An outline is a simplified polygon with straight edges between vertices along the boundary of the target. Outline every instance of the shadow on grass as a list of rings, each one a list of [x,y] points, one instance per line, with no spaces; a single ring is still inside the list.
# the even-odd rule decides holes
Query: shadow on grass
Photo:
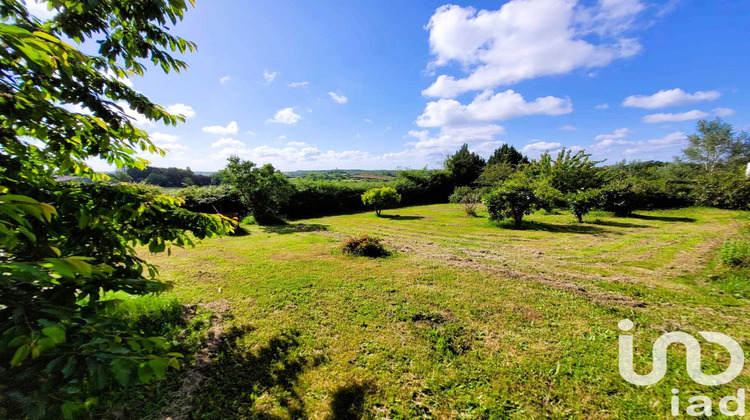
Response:
[[[644,220],[648,220],[668,222],[673,222],[692,223],[697,221],[697,219],[686,217],[679,217],[659,216],[645,215],[633,214],[628,217],[632,218]]]
[[[552,224],[533,221],[523,221],[521,227],[516,227],[512,221],[506,220],[507,221],[493,222],[496,226],[504,229],[517,230],[525,230],[542,231],[558,233],[592,234],[610,233],[610,231],[603,229],[599,227],[586,224]]]
[[[297,223],[293,224],[280,225],[266,226],[262,226],[263,231],[268,233],[285,234],[290,234],[306,232],[310,232],[325,231],[329,230],[329,226],[321,224],[314,224]]]
[[[299,377],[306,368],[318,366],[324,362],[323,358],[309,358],[300,354],[299,332],[291,331],[285,332],[271,339],[267,345],[253,351],[241,344],[240,340],[251,329],[232,327],[224,336],[216,352],[214,359],[207,368],[207,378],[203,381],[192,402],[192,413],[195,418],[231,418],[244,417],[260,419],[297,418],[304,418],[304,402],[295,388]],[[279,407],[287,414],[283,416],[261,412],[255,404],[261,399],[263,407]]]
[[[375,387],[369,383],[354,383],[342,387],[335,391],[331,405],[331,413],[328,418],[331,420],[352,419],[360,419],[364,417],[364,405],[366,395],[372,392]]]
[[[424,219],[424,217],[422,216],[411,216],[391,215],[381,215],[380,218],[382,218],[394,220],[415,220]]]
[[[238,236],[238,237],[250,235],[250,232],[249,232],[244,228],[241,226],[236,226],[233,232],[233,233],[230,234],[230,236]]]
[[[597,219],[597,220],[590,223],[597,225],[613,227],[630,228],[649,228],[652,226],[647,225],[631,223],[624,222],[620,222],[608,220],[601,220]]]

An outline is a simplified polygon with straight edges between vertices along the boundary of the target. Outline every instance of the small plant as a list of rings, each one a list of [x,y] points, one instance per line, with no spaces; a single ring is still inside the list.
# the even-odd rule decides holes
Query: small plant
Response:
[[[379,188],[373,188],[364,193],[361,197],[363,203],[367,206],[373,207],[378,217],[380,217],[383,209],[396,207],[401,201],[401,196],[393,187],[383,187]]]
[[[453,194],[449,198],[449,202],[454,203],[461,204],[466,214],[473,216],[477,216],[476,208],[481,202],[481,196],[479,192],[467,186],[462,186],[455,189]]]
[[[368,235],[364,235],[359,237],[354,237],[347,239],[342,247],[342,251],[346,254],[376,258],[389,256],[390,252],[381,244],[380,238]]]
[[[600,194],[600,190],[586,190],[573,193],[568,196],[568,201],[571,212],[574,214],[579,223],[583,223],[583,217],[591,211],[597,204]]]
[[[487,207],[491,220],[513,219],[515,227],[521,227],[523,216],[531,213],[532,208],[536,201],[536,197],[532,188],[516,181],[508,181],[500,187],[487,194],[484,198],[484,202]]]
[[[721,258],[724,265],[737,267],[741,266],[750,265],[750,241],[739,239],[738,240],[728,241],[725,242],[720,249]]]

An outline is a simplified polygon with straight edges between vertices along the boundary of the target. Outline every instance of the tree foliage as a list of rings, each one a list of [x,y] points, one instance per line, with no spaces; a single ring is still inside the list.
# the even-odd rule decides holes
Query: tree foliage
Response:
[[[473,216],[477,216],[476,208],[481,202],[481,192],[472,188],[467,186],[457,187],[449,198],[449,202],[454,203],[461,204],[466,214]]]
[[[750,138],[746,132],[735,133],[732,125],[724,122],[718,117],[712,121],[702,120],[698,121],[697,126],[698,133],[688,136],[689,145],[683,150],[684,157],[689,161],[697,163],[703,166],[706,173],[713,173],[721,164],[734,163],[745,165],[750,158]]]
[[[474,183],[482,172],[485,166],[485,160],[475,153],[469,151],[467,144],[463,144],[457,152],[447,157],[445,161],[445,168],[450,174],[456,186],[465,186]]]
[[[567,201],[571,211],[579,223],[583,223],[583,217],[587,214],[594,208],[597,206],[600,200],[600,190],[584,190],[568,194]]]
[[[487,165],[494,165],[507,164],[515,168],[520,165],[530,163],[527,157],[520,152],[516,150],[514,146],[509,146],[507,143],[494,151],[492,155],[487,161]]]
[[[379,188],[373,188],[364,193],[361,197],[363,203],[367,206],[374,208],[377,216],[380,217],[382,210],[395,207],[401,202],[401,196],[393,187],[383,187]]]
[[[229,162],[224,171],[228,182],[238,194],[241,200],[255,219],[258,224],[263,225],[284,223],[278,213],[283,203],[287,202],[294,190],[293,186],[283,175],[270,164],[266,164],[259,168],[252,162],[243,160],[234,155],[229,158]]]
[[[483,200],[487,208],[491,220],[513,219],[515,227],[520,227],[524,215],[530,214],[536,202],[536,197],[532,188],[528,185],[522,182],[515,180],[511,180],[492,191],[486,195]]]
[[[123,83],[123,78],[143,74],[147,60],[168,72],[186,69],[186,64],[170,55],[195,50],[195,44],[167,33],[166,25],[179,22],[188,5],[180,0],[47,1],[57,14],[46,22],[30,16],[23,2],[7,0],[0,3],[0,115],[0,277],[0,389],[0,410],[12,417],[72,417],[93,406],[96,393],[114,384],[145,382],[164,376],[167,367],[179,367],[179,354],[168,354],[169,346],[161,337],[144,337],[139,331],[127,331],[107,316],[107,309],[118,303],[107,297],[114,291],[141,294],[161,292],[170,286],[158,280],[156,268],[137,255],[135,248],[144,244],[153,253],[193,243],[189,231],[200,239],[225,231],[220,217],[192,213],[179,207],[182,201],[136,185],[55,183],[55,175],[71,174],[99,181],[108,177],[91,169],[89,159],[100,159],[119,168],[145,167],[147,160],[136,155],[136,151],[164,154],[131,119],[131,114],[172,125],[182,120]],[[98,43],[98,54],[85,54],[65,40],[79,43],[89,39]]]
[[[582,150],[574,154],[568,149],[563,148],[554,159],[547,151],[539,159],[532,162],[525,171],[531,178],[536,179],[546,178],[551,186],[564,194],[585,189],[602,187],[604,180],[605,171],[596,165],[602,162],[589,160],[591,155]]]

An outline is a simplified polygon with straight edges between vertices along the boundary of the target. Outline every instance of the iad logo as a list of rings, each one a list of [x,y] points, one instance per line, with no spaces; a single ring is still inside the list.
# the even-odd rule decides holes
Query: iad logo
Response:
[[[622,377],[631,384],[642,386],[652,385],[658,382],[665,376],[667,369],[667,348],[675,342],[684,345],[686,349],[686,370],[691,379],[700,385],[714,386],[726,384],[736,378],[741,372],[744,366],[744,353],[740,345],[732,338],[724,334],[713,332],[698,332],[706,341],[723,346],[728,352],[730,356],[730,365],[724,372],[714,375],[707,375],[702,372],[701,365],[701,347],[699,341],[691,335],[683,332],[670,332],[659,337],[653,345],[652,371],[645,375],[635,373],[633,365],[633,335],[619,335],[619,371]],[[745,396],[744,389],[739,389],[736,397],[728,396],[721,399],[719,407],[721,413],[728,416],[744,416]],[[690,416],[712,415],[712,406],[710,398],[705,396],[695,396],[688,399],[690,403],[699,402],[688,407],[686,411]],[[671,399],[672,414],[676,416],[680,414],[678,390],[672,389],[674,395]],[[633,329],[634,325],[632,321],[623,318],[618,324],[619,329],[623,331],[629,331]],[[727,405],[733,401],[737,406],[735,410],[730,410]]]

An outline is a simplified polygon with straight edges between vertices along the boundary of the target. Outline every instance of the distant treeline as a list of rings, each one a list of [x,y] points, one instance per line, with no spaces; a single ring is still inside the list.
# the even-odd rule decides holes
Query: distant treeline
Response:
[[[168,168],[150,167],[143,169],[139,169],[131,168],[124,171],[119,171],[112,175],[112,178],[118,181],[125,182],[145,183],[163,187],[175,187],[202,186],[215,185],[220,183],[220,178],[212,174],[212,176],[195,173],[189,168],[184,169],[172,167]]]

